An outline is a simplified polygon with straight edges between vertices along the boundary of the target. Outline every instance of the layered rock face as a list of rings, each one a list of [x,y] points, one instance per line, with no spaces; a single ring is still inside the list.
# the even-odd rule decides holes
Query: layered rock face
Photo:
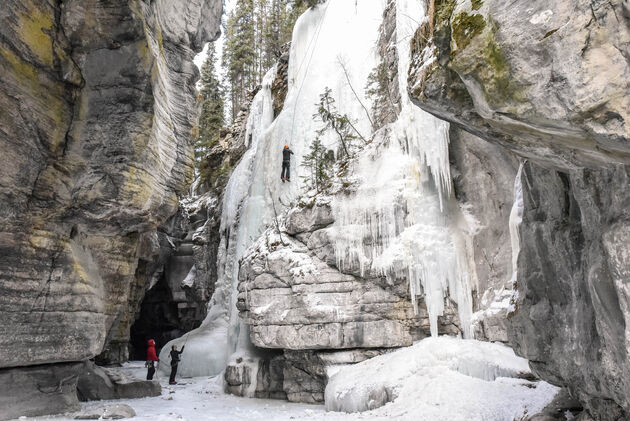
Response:
[[[332,211],[326,202],[289,212],[286,222],[287,228],[282,238],[272,232],[266,233],[243,261],[239,273],[239,293],[237,305],[250,329],[250,337],[254,345],[263,348],[277,348],[291,350],[346,349],[361,348],[388,348],[412,345],[412,341],[430,335],[427,311],[421,308],[418,315],[414,314],[407,286],[404,282],[391,284],[383,277],[364,277],[342,272],[337,268],[334,250],[325,227],[333,222]],[[440,319],[440,333],[458,334],[457,313],[452,310]]]
[[[462,125],[481,138],[499,143],[523,156],[564,168],[605,165],[613,162],[630,163],[630,149],[627,140],[630,135],[628,126],[630,99],[627,94],[630,87],[630,67],[628,57],[630,6],[624,1],[609,2],[599,1],[512,3],[491,0],[467,1],[448,0],[436,2],[432,35],[429,23],[418,29],[412,47],[416,61],[410,70],[410,90],[419,106],[446,120]],[[429,65],[420,65],[430,58],[436,59]],[[427,45],[426,35],[433,36],[433,41]]]
[[[527,159],[519,180],[523,191],[523,219],[519,232],[515,309],[510,318],[510,342],[520,354],[529,359],[533,371],[547,381],[568,387],[596,419],[624,419],[630,417],[630,385],[628,381],[628,278],[630,263],[628,256],[630,125],[629,80],[630,70],[630,8],[627,2],[515,2],[483,1],[437,1],[433,20],[419,29],[412,46],[416,63],[434,57],[432,64],[410,69],[410,89],[417,105],[490,142],[502,146]],[[491,168],[501,164],[489,161]],[[433,42],[423,41],[433,35]]]
[[[191,178],[192,167],[191,133],[197,118],[195,86],[198,72],[192,61],[196,51],[219,35],[221,1],[205,0],[186,2],[148,1],[76,1],[52,2],[30,1],[9,1],[3,8],[0,42],[0,70],[3,76],[0,86],[0,140],[4,154],[0,188],[1,217],[0,284],[0,367],[12,367],[82,360],[98,355],[109,343],[104,361],[125,360],[129,329],[136,307],[144,292],[144,277],[135,278],[139,259],[150,261],[160,252],[154,229],[177,210],[177,198]]]

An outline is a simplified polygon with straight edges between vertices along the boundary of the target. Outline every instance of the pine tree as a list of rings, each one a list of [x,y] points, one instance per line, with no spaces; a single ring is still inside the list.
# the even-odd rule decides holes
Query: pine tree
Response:
[[[309,154],[304,157],[302,161],[302,166],[306,168],[308,176],[302,177],[305,180],[307,188],[312,189],[314,188],[317,192],[321,192],[325,190],[329,187],[332,174],[332,166],[334,159],[334,155],[323,146],[319,137],[318,136],[311,145]]]
[[[234,9],[228,16],[225,31],[225,40],[222,59],[222,66],[226,69],[227,83],[227,90],[233,120],[236,116],[249,92],[262,82],[263,75],[274,65],[282,53],[284,45],[290,42],[295,21],[309,6],[309,1],[301,0],[237,0]]]
[[[199,132],[195,144],[195,159],[201,176],[204,178],[206,170],[203,159],[207,153],[218,141],[220,131],[224,124],[224,107],[223,90],[216,72],[216,64],[217,60],[214,45],[209,43],[207,55],[201,69],[200,89],[201,109],[198,126],[199,126]]]
[[[254,0],[237,0],[235,7],[228,17],[226,28],[226,38],[223,52],[222,63],[226,70],[231,102],[232,114],[232,120],[236,117],[243,103],[248,92],[254,88],[257,82],[256,32],[254,10]]]
[[[367,141],[360,133],[346,114],[341,114],[337,111],[331,89],[326,87],[324,93],[320,95],[320,101],[317,105],[318,109],[314,117],[318,118],[322,121],[323,125],[317,132],[319,137],[332,128],[339,140],[341,148],[340,149],[342,160],[346,161],[353,157],[355,154],[363,145],[357,143],[358,138],[362,140],[364,145]]]
[[[388,84],[389,84],[390,74],[386,63],[382,62],[377,65],[369,75],[365,91],[367,97],[372,99],[372,108],[371,112],[374,123],[374,128],[377,129],[394,120],[396,115],[396,106],[391,97]]]

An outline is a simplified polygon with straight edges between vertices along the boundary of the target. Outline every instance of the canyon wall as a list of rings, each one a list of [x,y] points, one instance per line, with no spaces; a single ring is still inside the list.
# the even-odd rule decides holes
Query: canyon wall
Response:
[[[411,44],[414,60],[409,76],[410,92],[416,105],[485,140],[515,153],[526,163],[517,181],[523,188],[523,218],[518,233],[520,250],[515,278],[516,292],[509,320],[509,340],[517,352],[528,359],[535,374],[552,383],[568,387],[596,419],[624,419],[630,416],[628,293],[630,259],[628,252],[630,189],[628,182],[630,155],[630,4],[626,1],[533,1],[448,0],[436,2],[433,19],[421,26]],[[490,169],[497,163],[488,162]]]
[[[0,365],[3,372],[18,367],[78,361],[98,356],[107,363],[126,360],[129,329],[146,286],[144,277],[136,275],[139,260],[152,261],[160,251],[156,228],[178,209],[178,196],[184,193],[192,175],[192,137],[197,118],[195,84],[199,73],[191,60],[204,43],[218,38],[222,6],[220,0],[172,1],[66,1],[10,1],[2,7],[0,34],[0,107],[0,141],[3,151],[0,184],[0,319]],[[43,367],[41,384],[76,383],[76,376],[66,376],[75,366],[66,364],[57,369]],[[44,395],[29,390],[31,402]],[[13,400],[9,408],[19,408],[20,398]],[[17,411],[2,416],[23,415]]]

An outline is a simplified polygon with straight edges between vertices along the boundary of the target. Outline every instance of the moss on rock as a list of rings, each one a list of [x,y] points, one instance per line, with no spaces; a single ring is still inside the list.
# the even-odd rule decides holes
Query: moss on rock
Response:
[[[454,0],[435,0],[434,22],[434,26],[436,29],[450,24],[450,19],[457,2]]]
[[[20,39],[24,42],[35,56],[44,64],[52,67],[54,58],[53,49],[53,41],[51,35],[53,28],[53,18],[52,11],[42,11],[35,7],[26,14],[18,15],[20,21],[19,24]]]
[[[483,16],[479,14],[470,15],[464,12],[455,15],[452,24],[452,37],[456,44],[458,50],[466,48],[474,37],[482,33],[486,26],[486,22]]]

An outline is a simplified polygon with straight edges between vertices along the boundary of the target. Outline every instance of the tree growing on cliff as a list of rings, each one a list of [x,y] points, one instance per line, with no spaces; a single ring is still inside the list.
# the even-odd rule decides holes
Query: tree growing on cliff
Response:
[[[198,126],[199,128],[198,135],[195,144],[195,160],[199,174],[204,181],[207,177],[208,173],[211,169],[207,168],[204,158],[207,153],[218,141],[220,135],[220,131],[224,124],[224,106],[223,89],[220,81],[217,75],[216,68],[217,60],[214,45],[209,43],[207,55],[201,69],[200,89],[201,109]]]
[[[329,187],[332,174],[334,159],[333,151],[329,151],[322,143],[318,136],[311,145],[309,154],[304,157],[301,164],[307,171],[307,175],[302,177],[305,181],[307,189],[314,189],[318,192],[322,192]]]
[[[316,104],[317,108],[317,112],[313,117],[320,119],[323,125],[317,132],[318,137],[323,135],[331,129],[339,140],[340,150],[339,156],[341,161],[347,161],[355,156],[356,152],[362,148],[368,142],[357,129],[349,117],[345,114],[340,114],[337,109],[335,104],[335,100],[332,95],[332,90],[326,86],[324,91],[320,96],[320,101]]]
[[[392,97],[389,89],[390,75],[386,62],[380,62],[372,71],[369,75],[365,89],[366,96],[372,100],[371,112],[373,120],[373,126],[375,130],[395,120],[397,111],[397,107]]]

